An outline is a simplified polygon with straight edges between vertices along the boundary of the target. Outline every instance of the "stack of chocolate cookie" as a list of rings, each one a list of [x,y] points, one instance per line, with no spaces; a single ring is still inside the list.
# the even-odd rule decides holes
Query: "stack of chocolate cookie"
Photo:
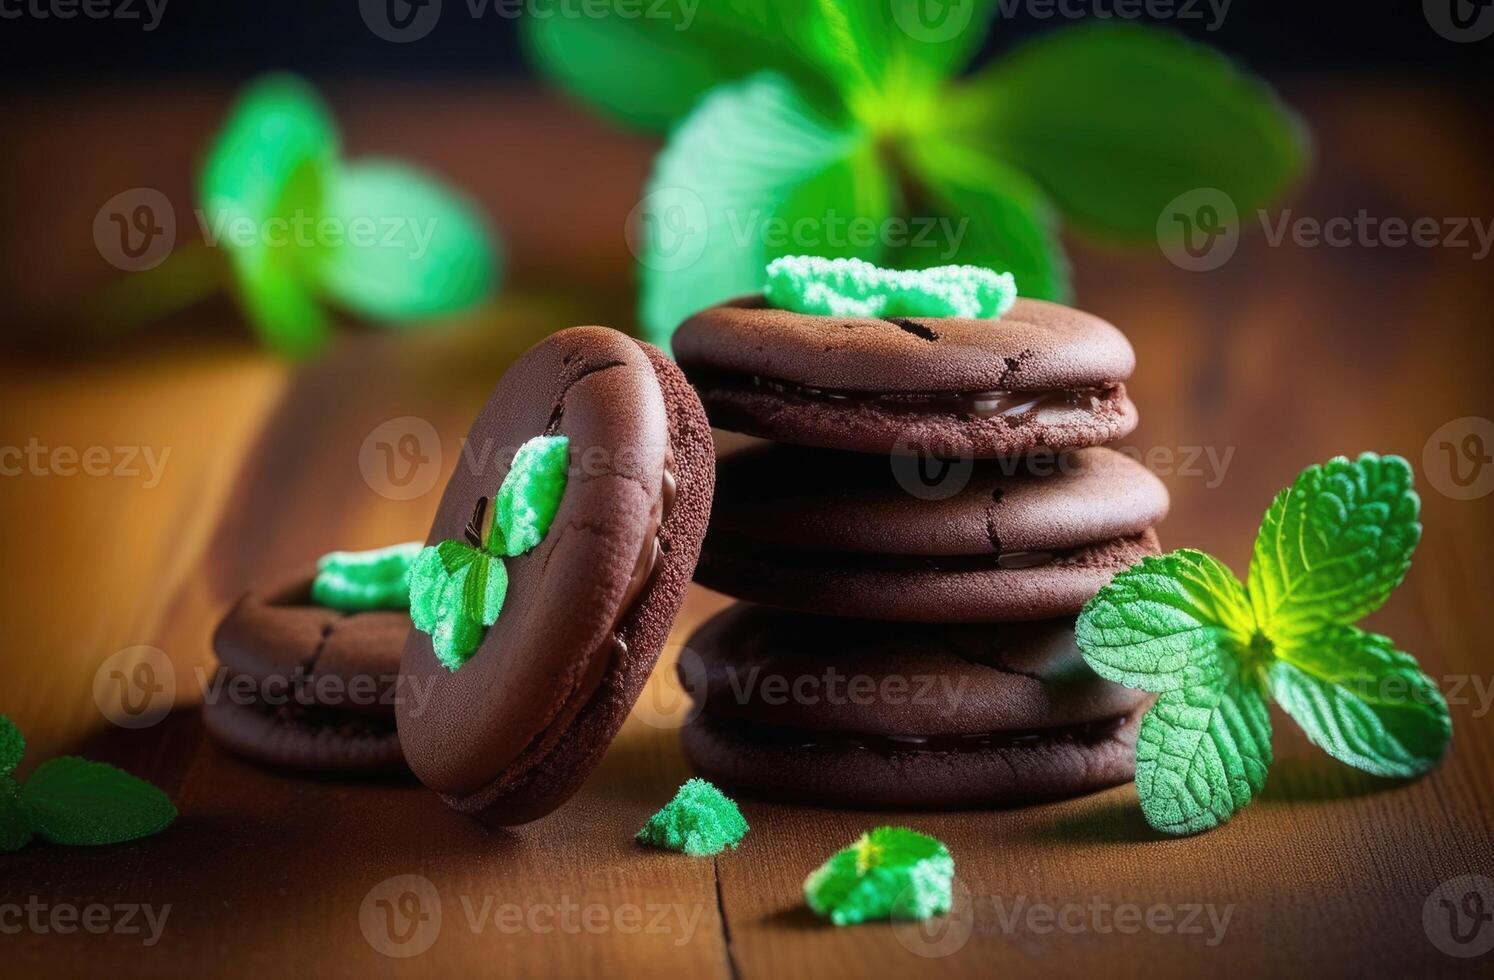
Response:
[[[718,428],[771,440],[722,456],[712,521],[696,577],[703,584],[743,600],[708,622],[687,643],[680,670],[700,709],[684,733],[690,761],[711,778],[758,795],[843,806],[936,808],[1009,804],[1074,795],[1129,780],[1144,695],[1101,680],[1086,666],[1073,640],[1073,616],[1114,574],[1159,549],[1153,526],[1165,516],[1169,499],[1159,480],[1131,458],[1102,446],[1131,432],[1137,416],[1124,388],[1134,366],[1133,349],[1117,329],[1097,317],[1055,304],[1022,299],[1001,319],[836,317],[775,310],[758,297],[714,307],[686,321],[674,336],[674,352]]]

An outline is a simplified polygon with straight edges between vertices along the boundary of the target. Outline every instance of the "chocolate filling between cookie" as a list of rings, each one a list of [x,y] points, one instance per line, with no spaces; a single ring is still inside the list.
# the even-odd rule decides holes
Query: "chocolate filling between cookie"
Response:
[[[822,404],[871,405],[893,412],[946,414],[977,418],[1010,418],[1035,413],[1039,415],[1060,415],[1076,411],[1093,413],[1118,390],[1118,384],[1086,386],[1058,389],[1015,390],[992,390],[972,392],[872,392],[819,387],[762,376],[715,370],[686,370],[691,380],[701,388],[768,393],[785,398]]]

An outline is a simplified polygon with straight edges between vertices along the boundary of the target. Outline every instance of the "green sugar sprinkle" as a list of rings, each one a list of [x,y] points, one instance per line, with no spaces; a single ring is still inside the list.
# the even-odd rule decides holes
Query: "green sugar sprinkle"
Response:
[[[670,803],[653,815],[636,836],[637,841],[656,847],[685,852],[692,856],[707,856],[719,853],[728,846],[735,848],[744,837],[749,828],[737,805],[712,784],[700,778],[691,778],[684,783]]]
[[[923,919],[948,912],[951,906],[954,862],[946,846],[932,837],[905,828],[883,827],[867,832],[852,845],[836,853],[806,879],[804,889],[809,908],[840,926],[890,918]]]
[[[785,256],[769,263],[764,294],[772,306],[805,314],[852,317],[949,317],[997,319],[1009,311],[1017,298],[1014,276],[973,265],[951,265],[911,271],[884,269],[856,258],[829,259],[816,256]]]
[[[409,607],[409,571],[412,563],[421,550],[422,542],[408,542],[383,548],[357,552],[335,551],[322,556],[318,562],[318,571],[312,585],[312,598],[317,604],[334,609],[351,612],[374,610],[401,610]]]

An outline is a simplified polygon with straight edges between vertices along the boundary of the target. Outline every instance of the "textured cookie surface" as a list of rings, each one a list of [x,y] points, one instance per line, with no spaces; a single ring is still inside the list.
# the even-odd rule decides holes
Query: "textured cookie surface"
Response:
[[[496,824],[520,823],[546,814],[568,798],[603,754],[642,689],[685,593],[707,522],[714,479],[713,453],[704,412],[678,369],[658,352],[604,327],[581,327],[559,332],[532,348],[504,375],[467,436],[466,449],[442,499],[427,543],[460,538],[477,499],[496,492],[519,444],[538,434],[565,435],[571,440],[568,484],[550,531],[534,550],[506,561],[509,585],[503,612],[471,659],[453,673],[436,661],[428,635],[413,630],[404,650],[403,674],[432,690],[428,709],[418,713],[399,706],[399,735],[413,771],[455,808]]]
[[[698,389],[715,426],[788,443],[865,452],[929,453],[986,457],[1101,445],[1131,432],[1138,418],[1122,384],[1134,369],[1134,354],[1127,339],[1109,323],[1081,311],[1035,300],[1021,300],[1000,320],[944,318],[873,318],[812,316],[764,307],[761,297],[749,297],[706,310],[686,321],[673,336],[674,353]],[[976,402],[943,396],[987,396]]]
[[[927,623],[982,623],[1015,622],[1074,615],[1116,574],[1161,549],[1155,532],[1150,530],[1137,535],[1070,550],[1001,556],[895,556],[728,546],[714,542],[701,559],[695,578],[704,586],[743,600],[813,613]]]
[[[950,749],[926,745],[868,745],[702,715],[682,729],[687,760],[702,774],[731,791],[758,797],[832,807],[871,809],[953,809],[1024,804],[1078,796],[1133,779],[1139,713],[1114,725],[1028,736],[1003,742]]]
[[[311,593],[313,570],[308,568],[242,596],[219,625],[213,638],[221,669],[205,698],[202,717],[209,732],[233,751],[265,764],[293,770],[358,773],[404,770],[394,726],[395,702],[405,694],[398,683],[401,654],[411,621],[405,612],[379,611],[348,613],[312,604]]]
[[[1072,618],[999,625],[927,625],[822,617],[738,603],[710,619],[688,639],[677,670],[698,711],[770,725],[832,733],[916,737],[936,734],[967,736],[1083,725],[1128,715],[1143,703],[1147,695],[1102,679],[1087,666],[1075,642]]]
[[[912,459],[770,445],[724,455],[720,462],[708,551],[715,542],[780,549],[907,555],[982,555],[1070,548],[1138,534],[1160,522],[1167,514],[1169,499],[1164,485],[1140,463],[1112,449],[1096,448],[1027,460],[988,460],[942,465]]]

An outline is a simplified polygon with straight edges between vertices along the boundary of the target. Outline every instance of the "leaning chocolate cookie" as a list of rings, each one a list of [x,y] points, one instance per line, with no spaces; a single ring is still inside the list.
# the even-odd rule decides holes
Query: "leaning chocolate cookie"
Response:
[[[406,770],[395,728],[395,703],[407,693],[398,682],[401,653],[411,625],[407,612],[395,609],[353,611],[331,608],[314,597],[316,572],[306,569],[242,596],[216,628],[213,644],[221,665],[204,690],[203,721],[210,735],[236,753],[268,766],[306,772],[364,774]]]
[[[713,307],[686,320],[673,335],[673,350],[717,427],[788,443],[865,452],[966,458],[1020,455],[1042,450],[1065,450],[1109,443],[1133,431],[1138,417],[1124,386],[1135,365],[1130,342],[1112,325],[1096,316],[1053,303],[1021,298],[1000,318],[813,315],[772,308],[757,295]]]
[[[451,806],[491,824],[515,824],[542,817],[567,800],[597,763],[639,696],[669,632],[694,570],[708,518],[714,482],[714,455],[705,413],[680,370],[659,351],[603,327],[578,327],[555,334],[526,352],[500,380],[464,441],[464,451],[439,506],[424,555],[413,572],[416,624],[405,645],[402,674],[415,688],[432,692],[423,711],[402,702],[398,710],[399,737],[412,770]],[[512,480],[519,448],[535,458]]]
[[[810,612],[924,622],[991,622],[1029,620],[1075,614],[1113,575],[1159,549],[1152,527],[1166,516],[1169,500],[1163,484],[1140,463],[1112,449],[1096,448],[1022,460],[971,461],[938,470],[934,479],[924,463],[911,459],[773,445],[731,453],[721,459],[711,529],[696,577],[702,584],[741,599]]]
[[[1102,680],[1087,667],[1075,643],[1072,619],[997,626],[931,626],[826,618],[739,604],[712,618],[688,640],[679,671],[699,714],[683,732],[687,757],[708,778],[762,797],[858,808],[952,808],[1026,803],[1078,795],[1126,781],[1133,775],[1136,726],[1151,696]]]

